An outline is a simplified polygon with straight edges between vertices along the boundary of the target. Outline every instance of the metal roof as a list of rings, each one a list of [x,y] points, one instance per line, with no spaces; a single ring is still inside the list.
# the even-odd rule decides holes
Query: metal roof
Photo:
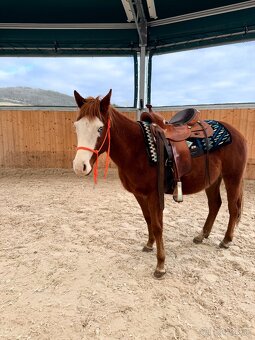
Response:
[[[96,55],[131,55],[140,51],[140,46],[145,46],[146,53],[161,53],[245,40],[255,39],[255,1],[201,0],[97,0],[90,1],[82,0],[22,0],[2,0],[0,4],[0,56],[51,56]]]

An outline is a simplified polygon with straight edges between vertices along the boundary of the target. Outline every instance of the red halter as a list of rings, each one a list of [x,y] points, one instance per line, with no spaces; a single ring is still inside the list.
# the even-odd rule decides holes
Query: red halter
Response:
[[[99,152],[100,152],[108,137],[108,147],[107,154],[105,162],[104,178],[106,178],[109,166],[110,158],[110,119],[108,119],[107,128],[107,130],[103,141],[99,149],[97,150],[82,146],[78,146],[77,148],[77,152],[79,150],[84,150],[89,151],[96,154],[96,163],[94,169],[94,183],[97,184],[98,170],[98,162]]]

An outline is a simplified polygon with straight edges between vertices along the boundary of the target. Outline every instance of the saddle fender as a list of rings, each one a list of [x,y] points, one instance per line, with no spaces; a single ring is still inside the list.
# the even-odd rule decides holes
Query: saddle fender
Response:
[[[165,125],[164,128],[164,132],[167,139],[178,142],[181,141],[185,140],[190,137],[191,131],[189,126],[188,125],[184,125],[176,127],[173,125]]]
[[[171,141],[170,143],[171,145],[174,157],[176,170],[177,179],[180,180],[182,176],[188,173],[191,169],[191,155],[188,146],[187,142],[183,143],[182,141]]]

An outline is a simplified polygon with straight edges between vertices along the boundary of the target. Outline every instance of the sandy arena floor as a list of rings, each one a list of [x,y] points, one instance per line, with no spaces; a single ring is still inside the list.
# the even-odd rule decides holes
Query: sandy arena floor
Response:
[[[140,339],[144,340],[179,339],[248,339],[255,339],[255,181],[245,181],[245,203],[242,221],[237,229],[233,246],[228,250],[219,249],[218,245],[226,229],[228,215],[224,187],[222,191],[224,202],[210,238],[201,245],[195,245],[192,241],[195,234],[199,232],[207,213],[207,207],[204,193],[186,197],[183,204],[174,203],[170,196],[166,198],[164,236],[167,255],[167,274],[164,280],[155,280],[152,275],[156,264],[155,253],[143,253],[141,249],[147,239],[147,229],[140,210],[133,196],[123,189],[115,171],[111,169],[107,181],[100,178],[98,186],[93,190],[93,177],[84,179],[76,177],[71,171],[57,170],[0,170],[0,228],[0,339],[64,340],[99,339]]]

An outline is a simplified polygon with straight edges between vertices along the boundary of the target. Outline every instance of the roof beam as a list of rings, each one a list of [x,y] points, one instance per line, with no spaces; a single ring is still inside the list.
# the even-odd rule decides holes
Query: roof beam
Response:
[[[164,48],[182,46],[187,47],[187,44],[196,43],[200,43],[206,41],[216,40],[219,39],[232,37],[239,36],[243,36],[246,34],[248,38],[248,34],[250,34],[255,33],[255,29],[249,29],[247,33],[245,30],[245,29],[242,31],[218,35],[211,36],[207,37],[203,37],[179,42],[175,42],[167,44],[161,45],[157,45],[157,48]],[[253,39],[251,38],[251,40],[255,40]],[[154,47],[152,50],[155,49]],[[185,48],[182,49],[185,50]]]
[[[154,0],[145,0],[147,1],[147,5],[150,17],[150,18],[157,19],[156,8],[155,9],[155,4]]]
[[[230,5],[213,8],[206,10],[195,12],[190,13],[186,14],[153,21],[148,23],[148,27],[153,27],[171,24],[177,23],[185,21],[197,19],[206,17],[211,16],[228,13],[231,12],[243,10],[255,7],[255,0],[248,0],[250,1],[246,1],[237,3]]]
[[[135,23],[58,23],[60,24],[52,23],[0,23],[0,29],[39,29],[43,30],[50,29],[63,30],[61,29],[76,30],[89,30],[93,29],[98,30],[103,30],[108,29],[106,30],[123,29],[136,29],[136,27]]]
[[[140,42],[140,46],[147,46],[147,22],[143,7],[142,2],[141,0],[128,0],[133,16],[138,33]]]
[[[121,0],[127,17],[127,21],[129,22],[134,21],[134,16],[130,5],[129,0]]]

